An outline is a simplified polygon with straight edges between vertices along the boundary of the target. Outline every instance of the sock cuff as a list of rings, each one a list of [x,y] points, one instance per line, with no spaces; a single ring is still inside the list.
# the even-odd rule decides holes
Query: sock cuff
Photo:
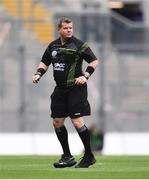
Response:
[[[55,128],[55,132],[58,133],[59,133],[64,129],[66,129],[65,126],[62,126],[58,128]]]
[[[76,129],[78,132],[79,133],[86,131],[88,128],[84,125],[80,128],[76,128]]]

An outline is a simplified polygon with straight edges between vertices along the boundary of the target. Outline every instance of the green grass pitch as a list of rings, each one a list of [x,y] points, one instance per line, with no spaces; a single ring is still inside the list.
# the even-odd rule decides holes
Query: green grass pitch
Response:
[[[80,169],[72,167],[70,168],[56,169],[52,166],[54,162],[60,158],[57,156],[0,156],[0,179],[149,179],[149,156],[99,156],[101,155],[97,156],[96,155],[97,163],[89,168]],[[80,157],[76,155],[76,160],[78,161]]]

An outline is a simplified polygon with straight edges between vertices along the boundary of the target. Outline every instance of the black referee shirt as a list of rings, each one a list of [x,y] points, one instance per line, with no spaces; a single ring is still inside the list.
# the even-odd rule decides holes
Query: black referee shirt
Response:
[[[42,57],[41,63],[42,62],[48,66],[52,63],[53,67],[54,74],[54,78],[56,82],[57,85],[61,87],[67,87],[75,85],[75,78],[76,78],[83,74],[82,69],[82,64],[84,59],[87,63],[89,63],[97,59],[96,57],[88,45],[80,40],[73,36],[74,37],[69,38],[65,44],[63,46],[61,43],[60,38],[57,39],[50,43],[44,53]]]

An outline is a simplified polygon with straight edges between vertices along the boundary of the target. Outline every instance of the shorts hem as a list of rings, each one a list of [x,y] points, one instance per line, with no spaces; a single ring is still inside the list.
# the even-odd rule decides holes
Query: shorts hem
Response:
[[[69,116],[57,116],[51,115],[51,118],[67,118]]]
[[[90,116],[92,114],[85,114],[81,115],[71,115],[69,116],[72,120],[73,119],[86,116]]]

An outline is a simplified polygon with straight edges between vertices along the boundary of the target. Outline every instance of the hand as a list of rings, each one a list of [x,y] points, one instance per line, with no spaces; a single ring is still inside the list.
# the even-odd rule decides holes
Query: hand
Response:
[[[75,78],[75,84],[80,85],[82,85],[87,82],[87,79],[83,76],[79,76],[81,77]]]
[[[33,75],[32,80],[33,83],[38,83],[40,79],[40,75],[36,74],[37,75]]]

